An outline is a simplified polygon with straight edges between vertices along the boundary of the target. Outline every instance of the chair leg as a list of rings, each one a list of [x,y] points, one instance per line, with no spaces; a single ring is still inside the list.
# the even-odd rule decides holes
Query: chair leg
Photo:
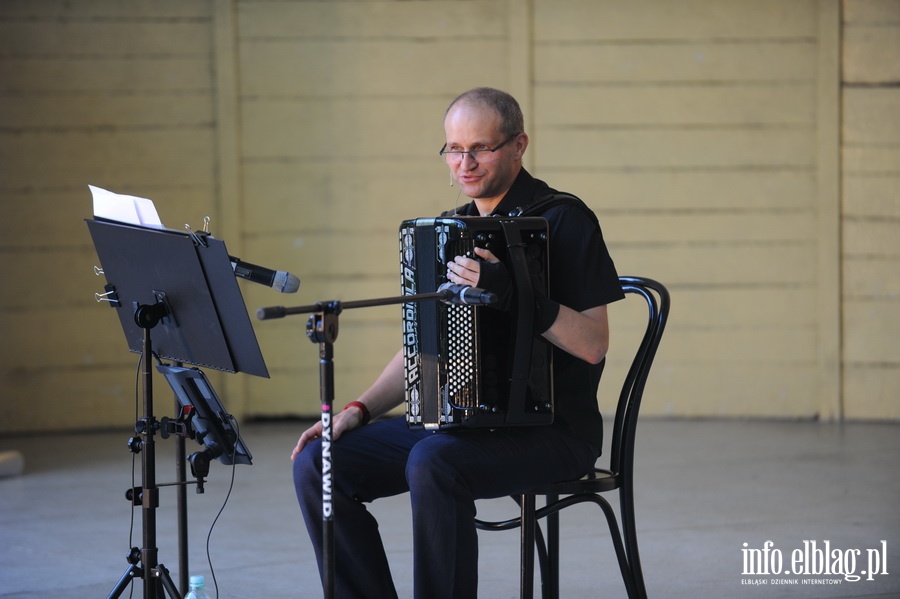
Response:
[[[628,551],[623,540],[623,534],[620,529],[616,515],[612,507],[604,498],[597,494],[592,494],[587,496],[594,503],[601,508],[607,521],[611,539],[613,544],[623,581],[626,587],[627,594],[629,599],[642,599],[636,587],[634,571],[631,567]]]
[[[560,559],[559,520],[560,516],[558,511],[550,514],[546,517],[547,523],[546,545],[547,551],[547,559],[548,563],[547,567],[546,580],[543,580],[542,595],[543,599],[559,599],[559,565]],[[546,495],[547,506],[558,500],[558,495]]]
[[[553,595],[548,583],[552,577],[550,570],[550,562],[548,554],[548,544],[544,537],[539,520],[536,514],[536,520],[534,529],[535,533],[535,546],[537,554],[541,584],[541,594],[542,599],[551,599]]]
[[[531,494],[523,494],[521,498],[520,543],[520,599],[533,599],[534,559],[535,545],[534,534],[536,522],[535,509],[535,496]]]
[[[627,488],[623,488],[620,495],[621,503],[620,507],[625,548],[636,594],[639,599],[646,599],[647,595],[638,548],[633,500],[633,495]]]

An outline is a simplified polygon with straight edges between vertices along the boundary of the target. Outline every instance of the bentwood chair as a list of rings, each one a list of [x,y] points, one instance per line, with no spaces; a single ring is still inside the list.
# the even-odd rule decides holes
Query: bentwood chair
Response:
[[[648,308],[647,326],[621,390],[613,424],[609,468],[596,468],[582,479],[551,484],[530,490],[515,499],[520,505],[520,515],[510,520],[492,522],[476,520],[477,527],[483,530],[507,530],[520,527],[520,589],[521,597],[530,599],[533,595],[534,557],[536,545],[541,571],[543,599],[557,599],[559,595],[559,512],[567,507],[584,502],[591,502],[599,506],[605,516],[629,599],[647,599],[640,560],[635,525],[633,476],[635,435],[641,401],[646,382],[667,321],[670,303],[668,291],[663,285],[651,279],[635,277],[619,277],[624,293],[642,297]],[[603,494],[618,490],[621,519],[621,532],[614,510]],[[547,539],[545,543],[538,520],[546,518]],[[539,494],[547,499],[544,507],[536,508],[536,498]]]

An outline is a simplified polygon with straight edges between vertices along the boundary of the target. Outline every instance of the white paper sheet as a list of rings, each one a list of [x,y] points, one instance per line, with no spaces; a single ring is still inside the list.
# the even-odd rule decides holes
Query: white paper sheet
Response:
[[[144,226],[162,226],[161,220],[151,199],[115,193],[89,184],[93,199],[93,216],[115,221]]]

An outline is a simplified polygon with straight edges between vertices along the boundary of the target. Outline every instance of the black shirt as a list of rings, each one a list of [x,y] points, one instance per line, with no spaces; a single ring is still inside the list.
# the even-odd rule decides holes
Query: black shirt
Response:
[[[608,304],[624,298],[614,264],[609,254],[596,218],[587,206],[578,200],[570,202],[555,202],[539,212],[527,214],[546,218],[549,226],[550,298],[578,312]],[[602,419],[598,408],[596,396],[605,361],[592,365],[557,348],[554,357],[554,386],[555,408],[554,425],[577,437],[589,442],[599,450],[602,444]],[[528,206],[558,193],[544,182],[534,178],[523,167],[510,189],[491,215],[501,216],[516,215]],[[459,213],[475,217],[479,214],[473,201],[460,209]]]

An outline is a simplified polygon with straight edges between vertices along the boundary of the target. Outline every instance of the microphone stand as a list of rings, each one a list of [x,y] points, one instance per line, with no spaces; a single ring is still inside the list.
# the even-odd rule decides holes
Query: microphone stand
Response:
[[[313,305],[290,307],[279,306],[260,308],[257,312],[257,319],[265,320],[300,314],[311,314],[307,323],[306,332],[311,342],[319,344],[319,366],[322,432],[322,450],[323,552],[322,558],[324,598],[334,599],[334,518],[332,502],[334,471],[331,453],[334,388],[334,346],[339,330],[339,316],[343,310],[436,300],[451,301],[455,296],[453,291],[445,289],[432,293],[424,293],[377,299],[342,302],[338,301],[319,302]]]

